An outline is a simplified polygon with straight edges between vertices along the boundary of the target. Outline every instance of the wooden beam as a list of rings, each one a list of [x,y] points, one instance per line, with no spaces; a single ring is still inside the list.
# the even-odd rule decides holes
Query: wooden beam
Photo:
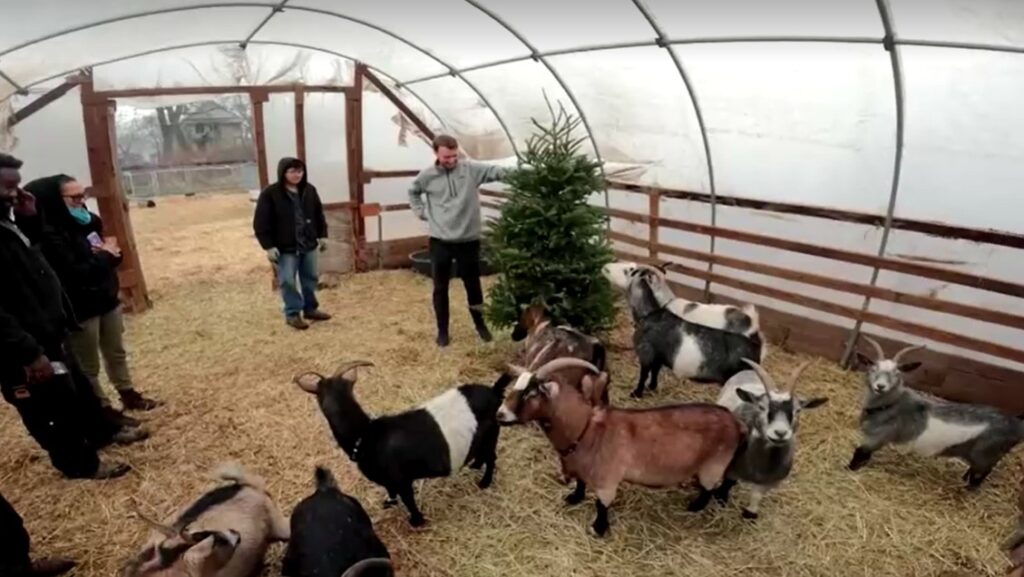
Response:
[[[96,98],[104,99],[167,96],[190,95],[258,94],[281,93],[294,92],[297,84],[285,85],[241,86],[201,86],[179,87],[149,88],[98,91],[94,93]],[[350,87],[329,85],[304,85],[303,89],[307,92],[318,92],[341,93],[349,91]]]
[[[716,201],[719,206],[729,206],[787,214],[791,214],[880,227],[884,226],[885,215],[867,213],[821,206],[762,200],[717,194]],[[1024,234],[988,229],[980,229],[936,222],[897,218],[892,220],[892,228],[952,239],[959,239],[1020,249],[1024,248]],[[607,180],[609,187],[639,194],[658,194],[664,197],[707,203],[712,202],[709,194],[638,185],[612,180]]]
[[[366,185],[376,179],[397,178],[415,177],[419,174],[420,170],[382,170],[363,169],[363,180]]]
[[[65,82],[37,98],[27,105],[15,112],[8,120],[8,126],[12,127],[23,121],[29,117],[65,95],[75,87],[79,85],[83,82],[84,76],[80,75],[68,77]]]
[[[651,219],[648,229],[649,229],[648,247],[650,259],[658,259],[659,227],[660,205],[660,195],[656,193],[648,196],[649,202],[648,213]],[[607,232],[610,233],[614,232],[609,229]]]
[[[364,75],[366,79],[378,89],[381,93],[397,107],[407,119],[413,123],[421,133],[431,140],[435,138],[435,133],[388,87],[372,72],[364,68]]]
[[[364,167],[363,148],[364,144],[362,123],[363,109],[362,103],[363,79],[367,73],[366,66],[357,61],[353,79],[354,83],[352,91],[346,92],[346,138],[348,178],[350,197],[354,204],[353,229],[355,252],[355,267],[357,271],[365,271],[367,262],[365,221],[360,215],[359,209],[365,201],[363,171]]]
[[[296,146],[298,158],[304,161],[306,160],[306,145],[305,126],[304,103],[305,92],[303,85],[296,85],[294,95],[295,105],[294,117],[296,137]]]
[[[82,83],[81,99],[83,104],[83,121],[91,181],[95,198],[106,229],[104,234],[115,236],[122,253],[121,277],[125,280],[122,296],[122,301],[127,312],[139,313],[149,308],[150,301],[129,215],[129,206],[121,187],[120,174],[116,154],[115,104],[111,101],[99,102],[94,96],[91,76]]]
[[[655,254],[659,252],[688,259],[711,263],[735,269],[815,286],[849,294],[860,295],[923,309],[1024,330],[1024,316],[1006,312],[929,297],[920,296],[871,285],[848,281],[828,276],[819,275],[717,254],[713,255],[703,252],[665,244],[656,244],[615,231],[608,231],[610,239],[646,249]]]
[[[252,109],[254,132],[258,170],[261,191],[269,185],[269,180],[266,149],[265,125],[263,104],[267,101],[269,97],[266,93],[250,93],[250,97]]]

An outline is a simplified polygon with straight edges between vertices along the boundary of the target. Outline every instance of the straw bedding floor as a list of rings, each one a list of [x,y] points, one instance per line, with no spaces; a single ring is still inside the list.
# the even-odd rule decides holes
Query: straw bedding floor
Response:
[[[324,463],[334,470],[344,489],[362,499],[405,576],[757,576],[824,577],[829,576],[972,577],[1001,575],[1006,564],[997,544],[1011,529],[1021,462],[1020,451],[1005,461],[978,495],[961,490],[961,466],[884,451],[869,467],[855,474],[844,469],[857,439],[855,420],[860,394],[860,379],[821,360],[805,374],[803,393],[830,396],[829,405],[804,415],[796,472],[788,483],[764,502],[761,520],[753,524],[740,519],[738,503],[747,493],[739,488],[733,504],[694,515],[683,509],[691,490],[654,490],[624,486],[612,509],[612,535],[602,542],[587,535],[593,503],[567,508],[561,502],[566,489],[556,479],[555,457],[537,430],[518,428],[503,432],[496,481],[491,491],[478,491],[475,471],[421,485],[418,499],[432,525],[420,532],[408,528],[403,508],[381,509],[382,491],[362,480],[334,444],[313,399],[289,382],[294,373],[309,369],[329,371],[341,360],[360,358],[375,361],[379,368],[363,371],[356,391],[367,409],[377,414],[410,406],[457,382],[490,382],[513,348],[505,335],[489,346],[473,340],[459,285],[453,285],[453,346],[440,353],[433,345],[428,280],[405,271],[343,277],[339,287],[321,293],[324,306],[337,319],[299,334],[281,323],[276,294],[269,291],[267,265],[250,234],[251,204],[242,196],[162,200],[157,208],[132,211],[155,308],[128,322],[131,363],[139,388],[169,403],[146,417],[154,438],[140,446],[107,450],[107,458],[128,460],[136,472],[114,482],[70,482],[58,477],[8,406],[0,407],[0,432],[5,440],[0,462],[0,489],[26,518],[36,553],[71,555],[81,561],[78,576],[112,576],[142,540],[146,529],[130,515],[135,503],[144,511],[161,517],[210,486],[205,473],[222,460],[237,460],[266,478],[272,493],[286,514],[311,489],[313,466]],[[626,396],[637,372],[624,325],[612,335],[613,403],[632,405]],[[715,388],[665,378],[659,393],[644,403],[713,398]],[[801,358],[778,350],[766,365],[776,374],[787,373]],[[264,575],[278,575],[282,547],[274,546]]]

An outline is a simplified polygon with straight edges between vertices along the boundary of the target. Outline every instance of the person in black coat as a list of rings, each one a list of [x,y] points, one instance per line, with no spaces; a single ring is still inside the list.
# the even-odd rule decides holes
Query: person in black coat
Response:
[[[285,157],[278,164],[277,181],[261,191],[257,201],[253,222],[255,236],[270,260],[275,266],[283,302],[283,310],[287,324],[301,331],[309,326],[300,316],[313,321],[329,320],[331,316],[319,310],[316,294],[318,279],[317,253],[326,249],[327,225],[322,204],[315,187],[308,182],[305,164],[297,158]]]
[[[107,376],[119,395],[125,409],[146,411],[158,407],[160,403],[141,394],[133,387],[123,341],[124,326],[119,292],[118,267],[122,261],[120,248],[103,238],[103,224],[99,216],[92,213],[86,207],[84,186],[69,175],[60,174],[35,180],[25,185],[24,189],[35,196],[38,210],[43,214],[45,225],[40,236],[44,255],[56,272],[70,300],[80,328],[72,332],[70,340],[71,349],[82,370],[88,378],[96,395],[108,413],[115,413],[99,381],[101,351]],[[139,424],[133,420],[128,420],[128,424]],[[125,418],[118,413],[114,418]]]
[[[28,432],[48,454],[54,467],[70,478],[111,478],[123,475],[130,469],[126,464],[100,463],[96,450],[112,442],[129,443],[145,438],[144,432],[124,427],[106,417],[85,376],[79,371],[73,355],[68,353],[66,343],[69,328],[75,323],[59,280],[40,251],[12,219],[23,219],[31,231],[46,219],[36,213],[34,196],[20,189],[20,160],[0,153],[0,277],[0,354],[0,389],[5,400],[17,409]]]
[[[22,518],[8,501],[0,493],[0,575],[7,577],[54,577],[66,573],[75,567],[76,563],[72,560],[60,558],[42,558],[33,561],[30,556],[31,539],[29,535],[25,529]]]

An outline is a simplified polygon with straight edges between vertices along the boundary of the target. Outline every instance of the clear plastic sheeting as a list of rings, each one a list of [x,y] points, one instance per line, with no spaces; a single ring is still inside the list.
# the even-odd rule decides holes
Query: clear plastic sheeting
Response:
[[[251,44],[244,50],[236,43],[190,47],[137,57],[94,68],[94,82],[97,90],[118,90],[144,88],[154,88],[251,85],[279,85],[300,83],[308,85],[346,85],[352,82],[354,68],[351,61],[317,50],[277,45]]]
[[[903,176],[897,200],[897,215],[906,218],[956,223],[964,226],[1024,232],[1024,197],[1021,193],[1021,184],[1024,180],[1024,71],[1024,57],[1012,54],[935,48],[905,47],[901,49],[906,71],[907,112]]]
[[[266,150],[267,171],[269,183],[277,182],[277,169],[281,157],[298,157],[295,121],[295,102],[294,95],[290,93],[269,94],[269,100],[263,104]],[[310,120],[307,119],[307,128]]]
[[[364,165],[370,170],[411,170],[425,167],[434,159],[430,145],[419,134],[415,127],[404,119],[391,102],[382,95],[374,92],[364,92],[362,104],[363,108],[363,119]]]
[[[79,92],[77,88],[52,103],[40,112],[29,117],[17,125],[17,140],[12,149],[0,148],[13,154],[24,162],[22,170],[23,182],[60,173],[72,175],[85,186],[91,186],[91,180]],[[15,108],[20,108],[32,100],[34,96],[12,98]]]
[[[417,45],[426,47],[435,55],[456,67],[463,67],[528,54],[520,41],[482,12],[463,0],[434,0],[430,2],[409,2],[405,0],[361,0],[345,2],[334,0],[292,0],[286,8],[290,11],[303,7],[342,14],[383,27]]]
[[[389,76],[400,80],[413,77],[446,72],[445,67],[434,58],[397,38],[355,21],[320,13],[297,10],[287,10],[273,17],[254,39],[263,42],[276,42],[288,44],[302,44],[328,50],[365,63],[379,69]]]
[[[444,77],[416,84],[413,89],[444,119],[449,131],[461,142],[466,153],[474,158],[489,160],[511,156],[514,152],[506,134],[498,122],[493,112],[464,81],[452,77]]]
[[[267,16],[266,8],[214,8],[185,12],[176,12],[118,21],[59,36],[0,56],[0,68],[19,84],[28,85],[53,76],[72,72],[79,68],[102,63],[146,51],[154,51],[164,48],[174,48],[196,43],[218,41],[228,43],[242,40]],[[35,19],[47,19],[41,13],[37,13]],[[5,22],[8,17],[5,6]]]
[[[1024,4],[1018,0],[890,0],[892,7],[898,37],[904,39],[963,42],[1012,47],[1024,47]]]
[[[645,168],[638,183],[694,190],[709,190],[709,182],[705,154],[695,113],[684,84],[668,53],[663,49],[653,47],[589,52],[553,57],[550,61],[573,91],[589,122],[603,159],[610,162],[635,163]]]
[[[644,0],[670,40],[721,38],[744,36],[793,36],[812,37],[833,36],[853,38],[881,38],[884,33],[876,4],[869,0],[758,0],[718,0],[711,2],[704,0]]]
[[[774,44],[693,46],[676,47],[686,64],[700,101],[707,126],[719,194],[803,203],[885,214],[889,201],[893,168],[895,120],[892,73],[887,53],[875,46],[838,45]]]
[[[310,180],[317,188],[322,202],[329,203],[346,201],[350,199],[348,176],[345,103],[345,95],[338,93],[306,93],[304,97],[304,118],[306,162]]]
[[[482,5],[495,13],[540,51],[549,51],[625,42],[653,41],[655,36],[651,27],[630,0],[559,0],[555,1],[539,0],[477,0]]]

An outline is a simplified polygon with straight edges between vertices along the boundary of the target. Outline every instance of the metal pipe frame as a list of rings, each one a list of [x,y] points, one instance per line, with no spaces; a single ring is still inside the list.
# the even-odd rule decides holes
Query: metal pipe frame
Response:
[[[1,70],[0,71],[0,79],[2,79],[8,83],[15,88],[17,94],[22,95],[27,95],[28,93],[27,87],[23,87],[20,85],[13,79]]]
[[[535,46],[513,27],[497,14],[479,3],[478,0],[464,0],[470,5],[480,11],[506,30],[518,40],[530,51],[532,58],[543,64],[568,97],[578,114],[594,150],[595,157],[599,163],[599,169],[601,174],[605,200],[605,207],[610,209],[610,198],[607,185],[607,177],[604,167],[604,161],[598,144],[586,115],[570,87],[563,79],[556,69],[545,56],[541,56]],[[607,219],[607,227],[610,231],[611,219]]]
[[[254,30],[239,44],[240,48],[245,49],[249,43],[266,25],[275,15],[283,11],[289,0],[282,0],[276,7],[272,8],[270,12],[264,20],[260,22]]]
[[[714,167],[706,125],[698,97],[691,81],[678,55],[672,45],[667,42],[665,33],[648,8],[641,0],[632,0],[635,6],[651,26],[657,37],[656,44],[664,47],[668,52],[680,76],[690,98],[700,131],[705,155],[708,174],[711,212],[711,226],[717,226],[717,200]],[[709,254],[715,254],[715,237],[712,233],[709,237]],[[711,291],[711,280],[705,280],[705,300],[709,300]],[[709,261],[707,265],[708,273],[713,273],[714,262]]]
[[[904,145],[905,113],[905,89],[903,68],[898,45],[895,41],[896,33],[891,7],[888,0],[876,0],[877,6],[886,35],[884,45],[890,56],[894,82],[896,113],[896,143],[891,191],[878,251],[878,257],[884,257],[889,241],[902,172]],[[847,340],[840,362],[841,366],[847,366],[854,351],[863,325],[863,321],[858,317]],[[880,272],[880,268],[875,265],[868,285],[875,288]],[[867,311],[871,301],[871,296],[865,296],[861,309],[861,314]]]

